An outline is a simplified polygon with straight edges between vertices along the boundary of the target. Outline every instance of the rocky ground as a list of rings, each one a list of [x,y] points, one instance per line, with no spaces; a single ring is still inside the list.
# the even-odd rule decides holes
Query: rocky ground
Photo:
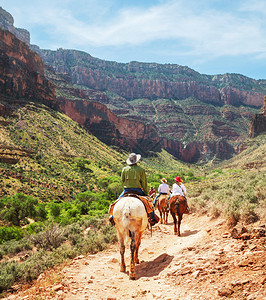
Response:
[[[27,287],[23,290],[6,298],[10,300],[19,299],[89,299],[93,300],[106,299],[172,299],[176,300],[213,299],[234,299],[259,300],[266,299],[266,252],[265,225],[261,221],[251,225],[245,226],[239,225],[232,230],[228,228],[224,220],[220,219],[212,219],[206,215],[200,216],[192,214],[184,216],[181,227],[181,238],[174,235],[172,221],[167,225],[155,225],[152,234],[147,230],[143,237],[139,252],[140,263],[136,268],[136,280],[129,280],[128,273],[121,273],[119,265],[120,257],[118,245],[113,245],[106,250],[95,255],[80,256],[65,265],[46,272],[40,275],[38,279],[31,287]],[[127,271],[129,267],[129,247],[126,251]]]

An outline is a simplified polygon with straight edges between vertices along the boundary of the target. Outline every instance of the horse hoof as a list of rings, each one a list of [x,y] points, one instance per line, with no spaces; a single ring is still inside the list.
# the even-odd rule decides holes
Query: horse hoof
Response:
[[[126,267],[121,267],[120,270],[120,272],[126,272]]]
[[[135,278],[136,280],[135,275],[130,275],[130,279],[129,277],[130,280],[135,280]]]

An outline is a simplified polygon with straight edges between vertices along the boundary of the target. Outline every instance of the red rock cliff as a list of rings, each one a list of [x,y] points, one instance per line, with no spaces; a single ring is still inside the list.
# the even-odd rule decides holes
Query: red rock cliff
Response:
[[[107,144],[116,145],[130,151],[135,151],[144,155],[145,155],[150,151],[156,151],[160,150],[159,138],[156,129],[153,125],[146,124],[142,122],[136,122],[123,118],[117,116],[113,113],[104,105],[98,102],[77,100],[69,100],[64,98],[60,98],[60,109],[72,119],[85,127],[89,131]]]
[[[264,96],[264,104],[262,108],[262,113],[260,114],[255,114],[252,119],[250,126],[250,130],[249,135],[250,137],[254,137],[261,133],[266,132],[266,96]]]
[[[17,99],[23,98],[27,100],[40,101],[48,105],[54,105],[55,99],[54,86],[44,77],[44,66],[41,57],[36,53],[29,49],[29,46],[19,40],[10,32],[0,28],[0,94]]]
[[[83,85],[96,90],[113,92],[128,100],[142,98],[155,99],[159,98],[176,99],[185,99],[189,97],[194,97],[204,102],[222,105],[226,104],[237,105],[250,105],[260,107],[263,103],[263,90],[265,85],[265,81],[260,82],[243,76],[234,74],[215,77],[202,75],[191,69],[177,65],[164,65],[152,63],[145,63],[133,62],[126,64],[101,60],[93,57],[86,53],[73,50],[68,50],[60,49],[56,51],[35,49],[42,57],[45,62],[53,67],[57,73],[68,73],[72,79],[72,83]]]

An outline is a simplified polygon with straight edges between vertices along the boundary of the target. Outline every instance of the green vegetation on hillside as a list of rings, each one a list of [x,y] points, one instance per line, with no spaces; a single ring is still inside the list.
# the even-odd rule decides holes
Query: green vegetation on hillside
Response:
[[[15,283],[23,283],[32,281],[43,271],[78,255],[100,251],[110,243],[116,242],[116,233],[114,228],[108,224],[107,217],[109,205],[116,199],[122,190],[120,179],[121,170],[129,154],[116,148],[105,145],[68,117],[45,106],[29,103],[22,106],[17,106],[12,115],[0,119],[0,271],[0,292],[4,292]],[[140,164],[146,169],[149,187],[154,185],[157,189],[164,176],[171,186],[177,174],[181,176],[188,190],[188,197],[191,210],[197,213],[210,213],[214,217],[222,215],[233,223],[240,221],[251,222],[264,217],[266,193],[265,188],[265,136],[261,135],[255,139],[247,140],[244,151],[237,157],[218,166],[209,165],[198,167],[180,162],[164,150],[142,160]]]

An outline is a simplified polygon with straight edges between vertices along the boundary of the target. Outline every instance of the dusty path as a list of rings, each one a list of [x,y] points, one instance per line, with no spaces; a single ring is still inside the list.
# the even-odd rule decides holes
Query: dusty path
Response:
[[[94,255],[82,256],[75,259],[60,271],[54,271],[58,279],[53,285],[49,284],[46,274],[39,277],[38,284],[16,295],[12,295],[7,299],[92,299],[176,299],[222,299],[228,296],[234,299],[261,300],[266,297],[265,284],[266,280],[265,263],[265,250],[260,239],[245,241],[247,240],[232,239],[225,231],[225,225],[223,220],[211,220],[208,216],[184,215],[181,227],[181,237],[175,236],[173,232],[173,224],[165,225],[155,225],[152,237],[148,229],[144,234],[140,248],[139,258],[141,263],[136,267],[136,281],[129,280],[128,273],[119,273],[119,265],[120,257],[118,245],[113,245],[109,249]],[[129,249],[127,246],[126,255],[127,271],[129,267]]]

